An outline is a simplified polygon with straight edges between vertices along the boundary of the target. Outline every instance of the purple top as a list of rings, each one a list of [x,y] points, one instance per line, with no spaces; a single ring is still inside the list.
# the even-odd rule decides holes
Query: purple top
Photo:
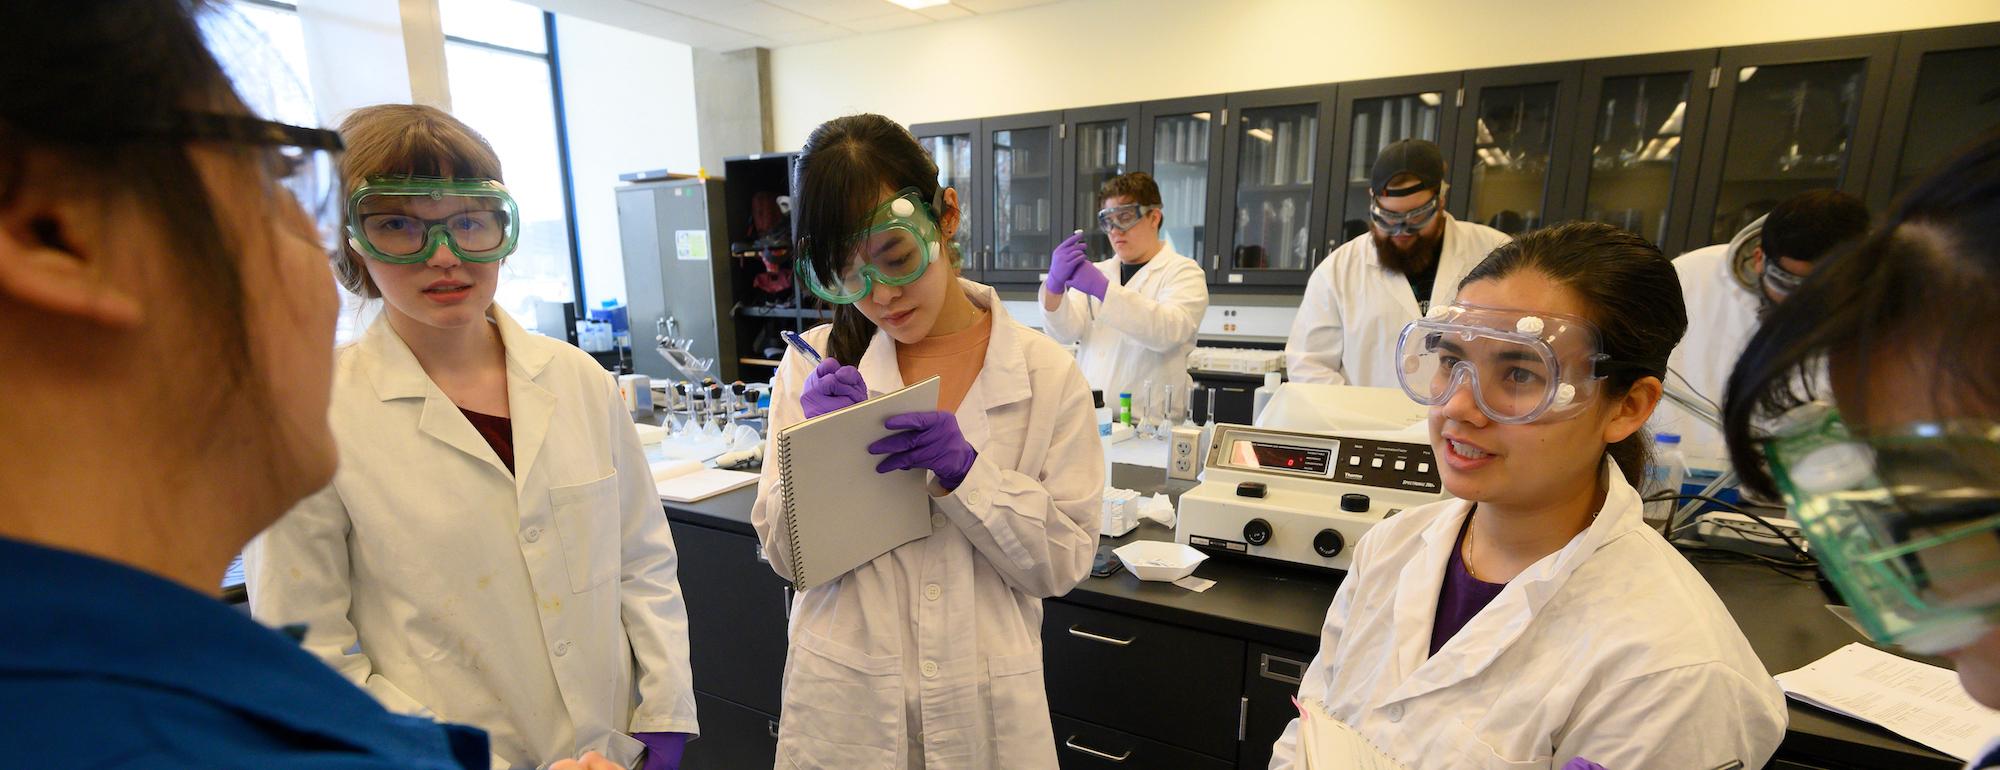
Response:
[[[1503,590],[1506,584],[1487,583],[1474,578],[1462,561],[1463,545],[1470,518],[1462,525],[1449,558],[1440,592],[1428,652],[1433,656],[1468,622]]]
[[[655,732],[642,732],[631,734],[647,746],[646,756],[642,768],[632,768],[634,770],[676,770],[680,763],[688,736],[683,733]]]

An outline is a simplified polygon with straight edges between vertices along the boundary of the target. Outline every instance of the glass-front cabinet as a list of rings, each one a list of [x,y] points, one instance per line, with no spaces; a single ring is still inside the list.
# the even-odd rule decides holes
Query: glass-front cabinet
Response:
[[[1883,135],[1869,182],[1869,204],[1878,215],[1887,210],[1894,197],[1908,190],[1916,180],[1970,140],[2000,126],[2000,23],[1912,32],[1900,35],[1895,73],[1884,115]]]
[[[977,202],[976,171],[976,150],[980,136],[980,122],[976,119],[911,127],[920,144],[930,154],[938,169],[938,184],[957,190],[960,208],[966,213],[982,211]],[[970,276],[977,277],[977,265],[972,218],[962,216],[960,226],[952,241]]]
[[[1061,238],[1055,236],[1063,224],[1061,164],[1061,112],[1050,112],[982,120],[989,183],[984,187],[985,238],[981,248],[984,280],[991,283],[1034,283],[1047,268],[1050,253]]]
[[[1087,234],[1088,252],[1093,260],[1109,258],[1113,255],[1108,237],[1098,229],[1095,218],[1098,191],[1105,182],[1137,168],[1131,157],[1132,135],[1139,118],[1139,106],[1135,104],[1064,111],[1063,133],[1065,142],[1063,177],[1067,186],[1062,194],[1069,203],[1050,249],[1078,228]],[[1044,253],[1041,267],[1046,270],[1048,254]]]
[[[1859,195],[1863,192],[1896,42],[1893,34],[1866,37],[1724,49],[1711,102],[1710,146],[1705,153],[1689,247],[1723,242],[1786,198],[1814,188],[1836,188]]]
[[[1323,254],[1319,241],[1327,192],[1323,127],[1331,123],[1333,87],[1309,87],[1234,95],[1228,100],[1229,120],[1226,152],[1233,197],[1227,249],[1215,278],[1226,284],[1281,284],[1301,281]]]
[[[1459,126],[1451,174],[1461,192],[1451,196],[1451,208],[1466,218],[1513,235],[1561,221],[1567,177],[1557,172],[1558,159],[1567,158],[1581,67],[1573,63],[1467,72],[1464,79],[1466,113]]]
[[[1162,236],[1175,251],[1210,270],[1216,269],[1215,220],[1221,185],[1224,136],[1218,129],[1225,106],[1222,96],[1213,96],[1145,103],[1137,136],[1138,163],[1153,176],[1162,196]]]
[[[1341,85],[1336,124],[1341,128],[1332,141],[1335,176],[1330,204],[1331,209],[1325,247],[1329,252],[1349,240],[1369,232],[1370,176],[1375,160],[1383,148],[1401,139],[1418,138],[1438,143],[1446,159],[1451,157],[1461,78],[1458,73],[1359,82]]]
[[[1587,62],[1584,67],[1581,99],[1569,161],[1568,206],[1563,218],[1611,224],[1649,239],[1671,257],[1684,252],[1686,225],[1708,106],[1708,81],[1718,55],[1714,49]]]

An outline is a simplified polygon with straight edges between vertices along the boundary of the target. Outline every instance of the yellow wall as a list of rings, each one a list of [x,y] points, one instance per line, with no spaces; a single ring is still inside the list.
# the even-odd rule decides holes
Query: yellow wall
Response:
[[[1068,0],[1015,11],[774,50],[770,59],[775,136],[779,149],[797,148],[815,125],[837,115],[870,110],[910,123],[1421,73],[2000,21],[1997,0],[1433,0],[1424,3],[1371,0]]]

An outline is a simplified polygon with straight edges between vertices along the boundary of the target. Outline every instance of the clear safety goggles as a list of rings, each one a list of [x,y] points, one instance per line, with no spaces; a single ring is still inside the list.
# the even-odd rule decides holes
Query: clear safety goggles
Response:
[[[932,208],[915,188],[906,188],[871,211],[862,230],[833,256],[842,266],[837,274],[823,277],[814,265],[814,245],[802,239],[798,250],[802,257],[795,262],[795,271],[800,281],[817,296],[831,303],[852,304],[869,295],[876,283],[892,286],[904,286],[918,280],[939,254],[941,240]]]
[[[520,233],[518,207],[506,188],[497,181],[482,179],[451,179],[405,176],[373,176],[349,197],[347,231],[351,247],[372,259],[393,264],[409,264],[427,261],[440,245],[445,246],[460,260],[487,264],[504,258],[514,252]]]
[[[1778,259],[1766,254],[1760,281],[1764,289],[1771,297],[1781,301],[1798,289],[1805,279],[1805,275],[1794,273],[1782,267]]]
[[[1126,204],[1102,209],[1097,212],[1096,219],[1099,229],[1105,233],[1126,231],[1140,222],[1150,213],[1160,209],[1158,205]]]
[[[1407,325],[1399,338],[1397,352],[1399,384],[1415,402],[1434,407],[1447,403],[1460,388],[1470,388],[1479,411],[1500,424],[1523,424],[1540,420],[1557,421],[1572,418],[1594,397],[1602,380],[1598,366],[1605,358],[1597,329],[1584,319],[1560,314],[1517,311],[1457,303],[1437,309],[1425,318]]]
[[[1816,402],[1788,412],[1762,447],[1774,478],[1829,579],[1845,597],[1862,627],[1878,642],[1897,644],[1920,654],[1939,654],[1968,645],[2000,624],[2000,424],[1990,420],[1961,420],[1907,424],[1887,431],[1851,429],[1830,405]]]
[[[1380,204],[1380,199],[1371,197],[1370,210],[1370,217],[1375,226],[1387,236],[1397,236],[1414,235],[1426,227],[1436,216],[1440,210],[1442,195],[1436,195],[1428,202],[1407,212],[1395,212],[1384,209]]]

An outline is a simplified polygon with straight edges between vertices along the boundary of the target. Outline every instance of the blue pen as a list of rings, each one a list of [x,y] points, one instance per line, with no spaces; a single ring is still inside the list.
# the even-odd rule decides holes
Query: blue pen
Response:
[[[788,330],[783,330],[781,336],[789,346],[807,357],[815,369],[822,360],[822,356],[796,332]]]

